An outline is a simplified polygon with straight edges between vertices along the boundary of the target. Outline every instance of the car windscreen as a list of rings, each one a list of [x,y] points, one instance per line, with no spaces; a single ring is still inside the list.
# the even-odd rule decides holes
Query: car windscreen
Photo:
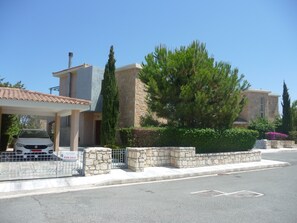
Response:
[[[24,130],[26,131],[22,131],[19,136],[19,138],[49,138],[49,136],[46,131],[42,131],[30,130]]]

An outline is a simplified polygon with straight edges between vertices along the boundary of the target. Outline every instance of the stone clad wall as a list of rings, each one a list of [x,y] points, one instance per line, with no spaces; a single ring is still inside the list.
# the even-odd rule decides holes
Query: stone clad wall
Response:
[[[112,160],[111,149],[107,148],[99,147],[95,147],[91,148],[86,148],[84,151],[84,160],[83,158],[84,174],[86,176],[90,176],[102,174],[110,173]]]
[[[134,126],[135,112],[135,86],[136,72],[130,69],[126,69],[122,70],[117,70],[115,74],[119,92],[119,108],[120,112],[119,117],[119,127],[127,127]]]
[[[171,164],[173,167],[182,168],[189,168],[196,167],[195,154],[195,147],[174,147],[172,148],[171,149]]]
[[[248,162],[252,162],[261,161],[261,152],[259,151],[230,152],[225,153],[203,154],[195,154],[195,147],[148,147],[146,148],[128,148],[128,168],[135,171],[143,171],[145,167],[166,166],[172,166],[178,168],[189,168],[205,166],[218,165],[237,163]]]
[[[128,168],[136,172],[140,172],[144,171],[146,157],[146,153],[145,148],[127,148],[128,149],[128,153],[127,156],[128,156],[127,160],[128,164]]]
[[[170,152],[170,148],[166,147],[162,147],[158,148],[154,147],[148,147],[150,148],[145,148],[146,153],[145,166],[146,167],[165,166],[169,166],[171,165]]]
[[[137,127],[141,126],[141,118],[146,116],[145,115],[147,114],[148,108],[146,101],[146,98],[147,94],[145,90],[145,86],[138,77],[139,70],[137,70],[137,73],[135,81],[135,113],[134,122],[134,126]]]
[[[230,164],[239,163],[252,162],[261,161],[261,152],[259,151],[246,151],[242,152],[229,152],[223,153],[203,154],[197,154],[195,155],[196,161],[196,167],[205,166],[217,165]]]

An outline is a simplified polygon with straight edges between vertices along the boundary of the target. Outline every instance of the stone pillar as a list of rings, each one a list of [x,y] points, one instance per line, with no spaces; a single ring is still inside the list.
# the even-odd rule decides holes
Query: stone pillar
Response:
[[[271,148],[275,148],[273,149],[277,148],[281,148],[281,144],[279,140],[270,140],[271,144]]]
[[[285,148],[294,148],[295,142],[292,140],[282,140],[281,143],[282,143],[282,147]]]
[[[110,148],[98,147],[94,147],[90,148],[86,148],[84,151],[84,159],[83,163],[84,175],[86,176],[90,176],[104,174],[110,173],[112,161],[112,153]]]
[[[261,149],[271,149],[271,145],[270,140],[264,139],[260,139],[262,140],[256,140],[256,142],[254,146],[254,148]]]
[[[72,151],[76,151],[78,150],[78,146],[79,128],[79,111],[77,110],[72,110],[71,117],[70,135],[70,150]]]
[[[142,172],[144,171],[146,156],[146,149],[144,148],[127,148],[128,157],[127,162],[128,160],[128,168],[132,170],[133,171],[138,172]]]
[[[182,168],[191,168],[196,166],[195,153],[195,147],[173,147],[171,151],[171,164],[173,167]]]
[[[60,117],[57,113],[55,116],[55,124],[54,139],[54,148],[57,153],[59,151],[60,137]]]

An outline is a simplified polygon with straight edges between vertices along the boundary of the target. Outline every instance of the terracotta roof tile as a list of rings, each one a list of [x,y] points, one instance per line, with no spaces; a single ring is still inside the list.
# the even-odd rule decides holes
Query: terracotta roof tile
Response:
[[[0,99],[22,100],[25,101],[41,102],[56,103],[72,104],[79,105],[89,105],[91,101],[81,99],[59,96],[37,92],[26,90],[15,88],[0,87]]]

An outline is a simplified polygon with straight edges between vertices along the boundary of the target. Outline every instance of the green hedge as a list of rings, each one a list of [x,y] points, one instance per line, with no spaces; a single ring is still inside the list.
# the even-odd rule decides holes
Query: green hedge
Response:
[[[165,128],[126,128],[120,129],[120,133],[122,144],[122,146],[129,147],[136,147],[181,146],[192,146],[196,148],[196,153],[214,153],[221,152],[242,151],[246,151],[252,149],[258,136],[258,132],[253,130],[243,129],[237,128],[220,131],[212,129],[187,129]]]

